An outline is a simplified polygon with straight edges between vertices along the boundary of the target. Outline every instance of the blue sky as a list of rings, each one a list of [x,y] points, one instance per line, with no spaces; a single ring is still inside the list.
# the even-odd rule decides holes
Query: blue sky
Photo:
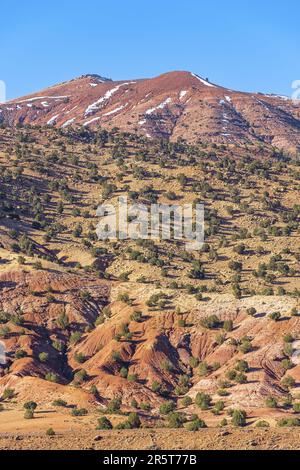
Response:
[[[300,1],[292,0],[281,1],[273,0],[232,1],[170,0],[117,0],[113,2],[98,0],[79,1],[55,0],[50,2],[30,1],[12,1],[2,3],[0,10],[1,19],[0,34],[1,53],[0,62],[0,80],[5,80],[7,87],[7,99],[20,96],[85,73],[95,73],[116,79],[151,77],[172,70],[189,70],[227,87],[240,90],[270,92],[291,95],[291,82],[300,78]]]

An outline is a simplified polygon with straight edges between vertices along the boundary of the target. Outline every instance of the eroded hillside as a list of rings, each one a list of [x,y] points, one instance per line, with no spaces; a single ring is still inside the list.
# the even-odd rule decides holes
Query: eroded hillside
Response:
[[[242,408],[273,425],[277,420],[298,412],[299,354],[300,349],[299,264],[300,257],[299,206],[300,169],[298,161],[271,146],[251,143],[244,145],[198,143],[191,145],[181,139],[172,143],[165,140],[151,140],[139,135],[113,131],[66,128],[18,126],[13,128],[0,128],[0,232],[0,334],[7,353],[7,362],[1,368],[0,389],[5,407],[22,407],[24,402],[32,399],[41,406],[53,408],[59,399],[64,401],[63,413],[70,414],[69,404],[93,413],[98,409],[115,414],[121,423],[119,406],[124,413],[137,411],[144,425],[186,425],[185,420],[195,422],[195,413],[211,426],[231,421],[232,409]],[[115,204],[119,195],[126,195],[131,202],[205,203],[205,243],[201,251],[186,251],[183,243],[172,240],[130,240],[98,241],[96,234],[96,209],[103,201]]]

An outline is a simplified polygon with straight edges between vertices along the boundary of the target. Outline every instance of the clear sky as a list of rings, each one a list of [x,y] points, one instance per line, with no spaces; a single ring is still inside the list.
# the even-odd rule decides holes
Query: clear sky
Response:
[[[270,92],[291,95],[291,82],[300,78],[300,0],[205,0],[114,0],[88,0],[12,1],[0,3],[0,79],[6,82],[8,98],[21,96],[59,82],[70,79],[85,73],[95,73],[115,79],[151,77],[172,70],[189,70],[227,87],[240,90]]]

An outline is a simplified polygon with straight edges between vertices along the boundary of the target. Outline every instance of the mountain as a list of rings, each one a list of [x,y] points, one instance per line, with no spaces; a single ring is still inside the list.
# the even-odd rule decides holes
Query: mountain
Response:
[[[211,445],[227,448],[233,444],[245,449],[255,441],[271,447],[283,436],[281,426],[299,426],[300,342],[300,207],[299,203],[300,161],[283,154],[266,142],[276,138],[259,138],[238,124],[244,119],[261,120],[258,132],[282,134],[281,146],[298,137],[290,116],[298,110],[292,102],[283,98],[232,92],[184,71],[148,80],[117,82],[98,76],[87,75],[37,94],[2,105],[2,114],[7,125],[0,125],[0,436],[0,448],[21,445],[62,447],[67,440],[73,446],[89,447],[99,441],[108,448],[108,439],[120,439],[116,446],[134,446],[139,434],[141,447],[156,445],[158,437],[167,433],[175,448],[196,447],[190,431],[207,425],[208,429],[192,436],[220,436]],[[99,240],[95,231],[101,218],[96,214],[99,204],[117,205],[120,195],[127,197],[130,204],[141,203],[150,211],[153,203],[182,205],[203,202],[205,209],[205,242],[201,250],[187,251],[183,240],[168,238]],[[262,102],[274,117],[269,120],[262,116],[259,108]],[[299,441],[297,432],[290,431],[287,446]],[[46,432],[50,427],[58,432],[50,441]],[[170,137],[170,141],[145,137],[145,133],[150,136]],[[24,407],[32,407],[32,400],[38,406],[36,414]],[[102,431],[103,426],[113,426],[118,431]],[[133,214],[128,212],[128,222],[137,223]],[[233,432],[232,423],[246,429]],[[193,143],[178,139],[180,132]],[[139,132],[121,132],[136,126]],[[34,125],[16,125],[20,120]],[[97,431],[97,439],[86,437]],[[143,430],[134,429],[141,421]],[[229,431],[219,429],[228,423]],[[176,440],[179,432],[183,442]]]
[[[54,126],[64,128],[70,126],[83,126],[93,128],[103,127],[109,130],[117,127],[125,131],[142,134],[150,138],[167,138],[174,141],[181,137],[189,142],[198,141],[231,144],[259,143],[268,144],[292,153],[300,151],[300,105],[287,97],[257,93],[249,93],[234,91],[212,83],[191,72],[181,71],[174,71],[149,79],[115,81],[93,74],[88,74],[64,83],[59,84],[25,97],[12,100],[0,106],[0,120],[12,126],[18,123]]]

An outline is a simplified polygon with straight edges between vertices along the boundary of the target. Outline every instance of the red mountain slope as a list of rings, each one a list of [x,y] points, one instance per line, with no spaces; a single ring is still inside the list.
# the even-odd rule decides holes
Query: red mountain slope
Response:
[[[141,133],[148,137],[163,137],[175,140],[180,137],[192,142],[197,140],[232,143],[265,142],[288,151],[300,151],[300,105],[285,97],[255,93],[246,93],[233,91],[211,83],[190,72],[179,71],[167,73],[151,79],[119,81],[111,81],[95,75],[87,75],[49,88],[40,92],[0,105],[0,119],[11,126],[20,122],[41,125],[54,125],[60,127],[82,125],[94,128],[101,127],[107,128],[118,127],[127,131]]]

